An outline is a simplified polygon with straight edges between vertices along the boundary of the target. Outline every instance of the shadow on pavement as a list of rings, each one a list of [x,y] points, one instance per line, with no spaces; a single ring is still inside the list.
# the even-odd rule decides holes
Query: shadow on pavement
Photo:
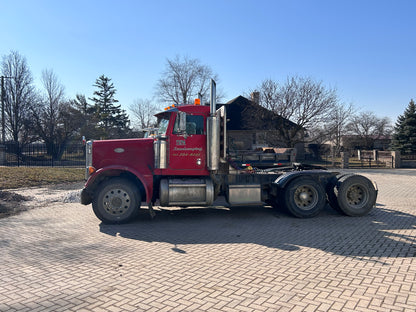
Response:
[[[416,257],[416,239],[414,233],[416,226],[416,216],[398,211],[385,209],[380,206],[371,211],[369,215],[355,218],[340,215],[328,206],[319,216],[311,219],[299,219],[291,217],[284,212],[276,211],[269,207],[247,207],[230,210],[226,208],[189,208],[178,210],[164,210],[156,211],[156,217],[152,220],[145,218],[132,223],[121,225],[112,225],[100,224],[100,231],[109,235],[149,242],[164,242],[172,244],[172,251],[180,253],[186,253],[185,244],[227,244],[250,243],[288,251],[295,251],[305,247],[317,249],[334,254],[350,257]]]

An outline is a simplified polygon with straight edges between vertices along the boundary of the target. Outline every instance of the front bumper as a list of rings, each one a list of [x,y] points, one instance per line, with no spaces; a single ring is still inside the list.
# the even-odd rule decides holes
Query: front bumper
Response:
[[[92,195],[85,187],[81,192],[81,204],[86,205],[90,205],[88,204],[92,203]]]

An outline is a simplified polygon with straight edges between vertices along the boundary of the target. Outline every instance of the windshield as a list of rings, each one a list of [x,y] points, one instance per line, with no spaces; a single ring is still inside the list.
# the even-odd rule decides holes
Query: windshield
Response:
[[[158,129],[156,128],[145,128],[147,129],[143,129],[144,133],[144,138],[151,138],[155,137],[158,133]]]
[[[168,120],[169,115],[168,114],[167,118],[161,118],[158,123],[158,129],[157,134],[160,135],[165,135],[166,133],[169,122],[169,118]]]

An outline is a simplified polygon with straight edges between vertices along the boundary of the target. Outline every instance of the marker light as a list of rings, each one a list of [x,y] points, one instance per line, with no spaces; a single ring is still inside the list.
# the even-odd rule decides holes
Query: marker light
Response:
[[[201,100],[198,98],[194,100],[194,105],[201,105]]]
[[[88,174],[91,175],[97,170],[92,166],[89,166],[88,169]]]

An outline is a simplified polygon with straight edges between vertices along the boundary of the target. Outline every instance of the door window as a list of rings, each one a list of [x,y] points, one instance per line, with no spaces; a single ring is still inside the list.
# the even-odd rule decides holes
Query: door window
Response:
[[[186,134],[189,135],[196,135],[194,134],[200,135],[204,134],[204,117],[199,115],[186,115]],[[181,134],[179,130],[179,118],[177,117],[175,121],[173,132],[173,134]]]

